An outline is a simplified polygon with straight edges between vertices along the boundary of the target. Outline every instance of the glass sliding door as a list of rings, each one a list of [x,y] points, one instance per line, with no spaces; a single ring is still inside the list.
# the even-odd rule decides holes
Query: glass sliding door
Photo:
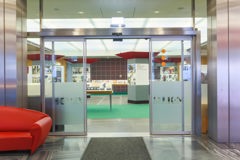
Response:
[[[45,50],[44,55],[45,59],[44,64],[44,90],[45,104],[44,108],[45,112],[51,116],[53,120],[52,132],[53,134],[72,135],[86,135],[86,97],[85,88],[86,84],[85,80],[86,74],[86,65],[85,58],[86,42],[83,40],[70,39],[66,38],[62,39],[49,39],[45,38],[44,42],[44,46]]]
[[[192,51],[191,47],[192,45],[192,40],[187,37],[164,37],[160,39],[152,39],[150,47],[151,53],[150,59],[151,63],[150,94],[151,118],[151,134],[190,134],[192,129],[192,57],[191,59]]]
[[[149,74],[150,88],[150,128],[151,134],[190,134],[191,132],[200,136],[201,118],[201,96],[200,79],[201,75],[200,68],[200,43],[199,32],[190,28],[121,28],[126,35],[120,37],[120,38],[150,39],[150,70]],[[53,125],[52,132],[55,134],[70,135],[77,134],[75,135],[86,134],[86,100],[87,72],[89,72],[86,65],[86,43],[84,39],[94,39],[119,38],[112,34],[119,31],[112,28],[110,33],[108,29],[44,29],[41,33],[41,59],[40,72],[41,94],[41,110],[49,114],[53,119]],[[102,46],[106,51],[106,45]]]

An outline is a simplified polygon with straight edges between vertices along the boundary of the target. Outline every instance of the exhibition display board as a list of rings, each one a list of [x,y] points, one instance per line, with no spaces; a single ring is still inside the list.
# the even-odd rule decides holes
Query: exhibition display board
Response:
[[[131,103],[148,103],[149,101],[149,63],[148,58],[135,58],[131,59],[128,59],[128,102]]]

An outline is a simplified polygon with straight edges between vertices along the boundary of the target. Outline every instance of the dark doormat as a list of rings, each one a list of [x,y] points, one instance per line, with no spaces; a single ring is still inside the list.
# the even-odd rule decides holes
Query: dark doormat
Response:
[[[112,138],[92,138],[89,143],[81,159],[82,160],[151,160],[150,156],[143,140],[141,137],[128,137],[114,138],[110,137]]]

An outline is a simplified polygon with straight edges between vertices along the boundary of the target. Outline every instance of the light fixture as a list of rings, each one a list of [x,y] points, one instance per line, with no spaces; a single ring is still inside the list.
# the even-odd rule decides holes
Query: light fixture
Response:
[[[59,11],[61,9],[57,8],[54,8],[54,11]]]
[[[161,56],[161,60],[163,61],[167,59],[166,58],[165,56]]]
[[[183,8],[185,7],[179,7],[176,9],[181,10],[185,9]]]
[[[123,11],[118,11],[115,13],[121,14],[122,12]]]
[[[167,52],[165,51],[167,50],[163,49],[160,51],[164,54]]]
[[[162,66],[166,66],[166,58],[167,60],[166,56],[163,55],[167,52],[165,51],[167,50],[163,49],[161,51],[162,54],[161,59],[162,60],[161,64]]]
[[[86,12],[80,11],[79,10],[78,14],[84,14]]]
[[[162,62],[161,64],[163,67],[166,66],[166,62]]]
[[[159,14],[159,11],[157,10],[154,11],[155,14]]]
[[[109,26],[114,27],[125,27],[124,18],[122,17],[112,17],[111,21],[111,25]]]

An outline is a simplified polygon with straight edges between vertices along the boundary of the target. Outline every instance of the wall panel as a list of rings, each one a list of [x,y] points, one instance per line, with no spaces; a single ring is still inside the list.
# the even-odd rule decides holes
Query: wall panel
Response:
[[[5,29],[6,27],[5,34],[5,70],[6,90],[6,105],[11,105],[15,106],[16,104],[16,100],[17,96],[16,91],[17,83],[16,72],[17,74],[16,59],[16,0],[8,0],[6,1],[5,2]]]
[[[217,139],[217,97],[215,96],[217,91],[217,83],[215,83],[217,80],[216,67],[217,63],[217,58],[216,47],[217,49],[216,42],[216,0],[212,0],[214,1],[208,1],[207,7],[208,9],[208,57],[208,107],[208,115],[209,120],[208,127],[208,136],[215,140]]]
[[[239,61],[240,63],[240,21],[237,20],[237,18],[240,14],[240,0],[214,0],[212,1],[208,1],[208,29],[209,27],[208,36],[208,48],[209,60],[208,64],[209,72],[208,71],[209,79],[208,89],[209,109],[209,136],[213,139],[218,142],[240,142],[240,127],[239,123],[240,119],[239,112],[240,114],[240,105],[239,101],[240,97],[240,78],[239,74],[240,66]]]
[[[217,9],[217,20],[216,18],[217,28],[216,32],[217,36],[217,67],[216,71],[217,75],[217,93],[215,94],[217,97],[217,124],[218,128],[217,130],[218,142],[227,142],[229,137],[229,123],[228,119],[229,119],[228,115],[229,109],[229,97],[228,99],[229,88],[228,83],[229,85],[229,81],[228,60],[229,55],[228,51],[229,49],[228,42],[229,42],[228,35],[228,13],[228,0],[218,0],[216,5]]]
[[[208,111],[209,121],[208,133],[209,137],[213,139],[218,142],[228,142],[229,124],[228,118],[229,109],[228,90],[229,92],[228,83],[228,48],[229,50],[228,41],[228,0],[210,0],[212,1],[207,1],[208,3],[208,61],[208,101],[209,107]]]
[[[18,78],[17,85],[17,106],[26,107],[27,107],[27,103],[26,105],[27,99],[27,37],[26,30],[27,32],[26,25],[26,15],[27,17],[26,8],[26,0],[17,0],[17,22],[16,26],[17,36],[17,51],[16,49],[17,55],[16,54],[17,62],[17,80]]]
[[[5,91],[4,87],[5,89],[4,80],[4,7],[3,0],[0,0],[0,105],[4,105],[5,103],[5,94],[4,89]]]
[[[230,141],[233,142],[240,142],[240,124],[239,126],[240,119],[240,115],[239,117],[240,111],[240,81],[240,63],[239,65],[240,59],[240,29],[240,21],[236,19],[240,14],[240,1],[238,0],[229,0],[229,52],[229,73],[230,87],[229,91],[230,103],[230,114],[229,112],[230,118]]]

